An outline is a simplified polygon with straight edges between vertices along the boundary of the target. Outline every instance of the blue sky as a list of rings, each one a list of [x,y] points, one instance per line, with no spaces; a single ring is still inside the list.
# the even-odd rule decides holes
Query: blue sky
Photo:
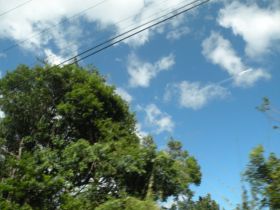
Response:
[[[198,161],[201,166],[203,177],[201,185],[193,188],[198,196],[209,193],[226,209],[232,209],[240,199],[241,189],[240,174],[247,164],[249,152],[257,145],[263,144],[267,152],[274,152],[279,155],[279,134],[270,127],[274,124],[255,108],[265,95],[270,98],[275,107],[280,107],[279,94],[280,68],[280,6],[277,1],[253,0],[241,1],[214,0],[151,30],[146,31],[114,47],[108,49],[81,62],[81,65],[93,64],[106,76],[108,83],[116,86],[118,92],[130,105],[138,120],[138,135],[153,135],[159,148],[164,148],[169,137],[183,141],[184,146]],[[39,63],[37,58],[46,60],[52,64],[56,64],[108,38],[181,6],[190,1],[186,0],[167,1],[163,0],[86,0],[82,1],[72,0],[34,0],[21,7],[0,17],[0,68],[2,77],[8,71],[12,71],[19,64],[35,65]],[[0,0],[0,14],[23,2],[18,0],[5,1]],[[9,50],[2,50],[19,43],[19,45]]]

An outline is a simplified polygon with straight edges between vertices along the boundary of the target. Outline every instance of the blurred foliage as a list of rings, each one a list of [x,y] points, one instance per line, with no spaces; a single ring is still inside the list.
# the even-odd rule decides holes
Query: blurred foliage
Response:
[[[259,206],[260,208],[264,207],[268,207],[271,209],[280,209],[280,159],[273,153],[270,154],[268,158],[265,158],[264,153],[264,149],[262,146],[258,146],[251,152],[250,157],[250,161],[247,167],[245,174],[246,182],[247,180],[250,184],[254,193],[257,195],[260,201]]]
[[[280,117],[280,110],[277,109],[273,107],[269,99],[270,98],[264,97],[261,105],[256,108],[261,112],[265,113],[265,114],[270,121],[274,124],[272,127],[274,129],[279,129]]]
[[[199,197],[197,201],[194,201],[191,194],[187,194],[189,195],[182,195],[181,194],[180,199],[177,199],[170,208],[166,208],[164,209],[173,210],[219,210],[220,208],[218,204],[211,198],[210,194],[208,194],[204,197]]]
[[[146,201],[141,200],[131,197],[125,197],[127,198],[119,199],[114,199],[110,200],[96,208],[96,210],[113,210],[111,209],[118,210],[159,210],[159,208],[153,201],[149,200],[144,200]]]

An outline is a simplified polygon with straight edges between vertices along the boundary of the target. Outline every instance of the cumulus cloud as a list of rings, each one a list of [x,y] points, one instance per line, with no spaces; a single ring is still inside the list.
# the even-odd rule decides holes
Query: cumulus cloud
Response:
[[[134,99],[133,98],[125,89],[121,88],[117,87],[119,88],[115,88],[117,89],[115,90],[118,95],[124,100],[129,103],[132,103],[130,102]]]
[[[242,4],[239,2],[234,2],[230,4],[227,4],[225,8],[220,11],[218,21],[221,26],[232,29],[233,33],[242,37],[246,43],[246,53],[251,57],[259,56],[263,54],[268,52],[274,48],[277,43],[279,47],[280,35],[280,12],[279,7],[272,7],[263,8],[259,7],[256,3],[246,4]]]
[[[144,108],[144,110],[146,114],[145,120],[147,124],[148,125],[153,128],[154,128],[156,133],[158,134],[165,131],[168,132],[172,132],[175,125],[173,121],[171,116],[166,113],[162,112],[155,104],[150,104]]]
[[[161,71],[165,71],[170,70],[175,63],[175,58],[173,54],[163,57],[154,63],[151,63],[143,61],[134,54],[130,54],[128,57],[128,61],[127,68],[129,76],[130,76],[129,83],[132,87],[148,87],[150,84],[151,79],[155,78]]]
[[[0,20],[0,39],[9,39],[21,44],[22,48],[35,51],[38,53],[38,49],[44,49],[50,44],[54,44],[58,49],[59,54],[63,56],[67,54],[63,49],[71,43],[71,49],[66,48],[67,52],[71,51],[71,54],[76,53],[78,48],[82,41],[81,37],[85,38],[86,30],[90,30],[91,35],[90,39],[95,38],[96,34],[93,30],[94,28],[98,31],[108,29],[117,34],[144,23],[176,8],[180,5],[190,2],[190,0],[184,0],[183,2],[179,0],[167,1],[163,4],[162,2],[155,0],[120,0],[116,1],[112,0],[101,0],[97,1],[85,0],[81,3],[77,4],[77,0],[41,0],[39,1],[33,1],[21,7],[2,16]],[[148,42],[153,33],[161,32],[157,30],[148,30],[134,37],[126,42],[138,46]],[[0,0],[0,13],[4,12],[18,4],[17,0]],[[167,25],[175,25],[172,21],[162,26],[164,31]],[[83,23],[92,24],[93,27],[84,27]]]
[[[217,84],[211,84],[203,85],[198,82],[194,82],[182,81],[182,82],[175,84],[169,85],[167,86],[164,98],[166,101],[170,101],[173,98],[178,99],[179,101],[180,106],[187,108],[190,108],[196,110],[200,109],[206,105],[206,104],[215,99],[222,99],[229,95],[230,94],[228,90]]]
[[[243,63],[240,57],[238,57],[236,53],[232,47],[230,42],[224,38],[218,33],[212,32],[210,36],[203,41],[202,45],[203,51],[203,55],[213,63],[218,65],[224,69],[233,79],[236,86],[246,87],[254,85],[258,80],[263,79],[269,79],[270,77],[269,73],[262,69],[256,69],[248,67]]]

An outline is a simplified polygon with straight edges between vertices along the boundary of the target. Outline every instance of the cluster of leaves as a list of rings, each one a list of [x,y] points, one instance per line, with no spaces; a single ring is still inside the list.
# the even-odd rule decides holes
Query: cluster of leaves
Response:
[[[118,210],[159,210],[159,208],[153,201],[149,200],[141,200],[131,197],[126,197],[126,198],[110,200],[107,202],[97,207],[96,210],[113,210],[111,209]]]
[[[280,160],[275,154],[271,153],[267,159],[265,158],[264,154],[264,150],[262,146],[259,146],[252,151],[250,155],[250,161],[248,165],[246,170],[245,175],[246,180],[250,183],[253,192],[257,195],[260,202],[259,207],[268,207],[271,209],[280,209]]]
[[[187,190],[190,184],[199,184],[201,177],[200,169],[195,159],[182,149],[181,143],[171,139],[166,150],[158,151],[151,137],[141,139],[136,135],[134,115],[130,113],[128,105],[116,94],[113,87],[107,85],[103,77],[94,69],[84,69],[76,65],[70,65],[63,67],[36,67],[31,69],[26,66],[20,66],[14,71],[6,75],[0,82],[0,108],[5,114],[4,118],[0,119],[0,209],[19,209],[23,210],[36,209],[111,209],[110,206],[118,206],[123,209],[136,209],[131,207],[133,202],[140,209],[158,209],[153,201],[164,200],[171,196],[178,196]]]
[[[169,210],[219,210],[220,208],[218,204],[213,200],[211,198],[210,194],[209,194],[204,197],[199,197],[197,201],[194,201],[190,198],[192,198],[192,196],[188,196],[184,197],[182,195],[180,200],[179,200],[175,203],[172,206]]]
[[[237,210],[257,210],[262,208],[259,208],[258,196],[257,195],[254,190],[253,192],[252,189],[249,196],[247,189],[243,186],[242,189],[242,203],[237,205],[238,206],[234,209]]]
[[[262,112],[267,116],[269,120],[271,120],[274,124],[273,128],[275,129],[279,129],[280,118],[280,111],[276,108],[273,107],[269,99],[270,98],[264,97],[261,105],[257,107],[258,110]]]

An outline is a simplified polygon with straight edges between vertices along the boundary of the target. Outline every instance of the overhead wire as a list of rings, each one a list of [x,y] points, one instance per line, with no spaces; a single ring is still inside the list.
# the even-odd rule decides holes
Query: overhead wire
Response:
[[[20,46],[29,40],[42,34],[43,33],[49,32],[52,29],[62,24],[63,23],[78,17],[92,9],[94,9],[107,1],[109,0],[103,0],[75,14],[74,15],[64,19],[58,23],[52,26],[42,30],[36,33],[33,33],[32,36],[29,37],[16,43],[9,46],[8,47],[1,50],[1,53],[4,53],[16,47],[18,47]],[[120,21],[116,22],[116,24],[129,20],[129,19],[135,17],[133,16],[129,16],[131,17],[122,18]],[[69,43],[71,44],[67,44],[67,46],[71,46],[76,44],[74,43]],[[46,58],[48,61],[48,58],[56,56],[54,55],[50,55]],[[161,4],[168,1],[169,0],[166,0],[161,3]],[[184,1],[185,0],[181,1],[184,2]]]
[[[196,0],[170,12],[147,22],[115,36],[109,39],[82,52],[72,57],[67,59],[56,65],[54,66],[60,66],[67,63],[67,64],[73,64],[74,62],[78,62],[87,58],[102,51],[119,43],[129,38],[149,29],[163,23],[191,10],[200,6],[210,1],[210,0],[201,1],[197,0]],[[193,5],[195,6],[188,7],[196,2],[200,2],[200,3]],[[68,63],[69,61],[73,60],[76,59],[73,63]],[[80,58],[77,58],[85,54],[88,54]],[[189,8],[183,9],[186,7],[187,7]],[[141,29],[137,31],[136,31],[137,29]],[[102,48],[98,49],[96,49],[100,47]],[[128,36],[123,36],[126,35]]]
[[[0,17],[5,15],[21,7],[22,7],[27,4],[33,1],[34,0],[29,0],[24,2],[20,4],[19,4],[16,6],[1,13],[0,12]]]
[[[52,26],[34,33],[32,35],[25,39],[15,43],[1,50],[1,53],[4,53],[16,47],[22,46],[21,45],[35,37],[37,37],[42,34],[48,32],[52,29],[55,28],[68,21],[78,17],[92,9],[97,7],[109,0],[103,0],[96,3],[71,16],[60,21],[56,24]]]
[[[195,3],[198,2],[202,2],[194,6],[188,8],[180,12],[178,12],[178,10],[184,8],[182,7],[178,8],[171,11],[166,14],[152,20],[162,19],[161,18],[173,13],[177,11],[177,13],[153,24],[143,29],[133,33],[126,37],[113,43],[110,43],[110,46],[106,46],[101,49],[98,50],[98,52],[92,52],[91,55],[86,55],[86,57],[80,58],[77,60],[71,63],[67,63],[70,64],[72,64],[76,62],[78,62],[85,59],[90,56],[108,48],[124,40],[137,34],[142,32],[143,31],[160,24],[166,21],[176,17],[184,13],[201,5],[210,1],[210,0],[203,1],[199,0],[196,0],[192,2],[185,5],[184,6],[190,5]],[[49,67],[46,69],[50,69],[63,64],[68,61],[75,59],[78,56],[85,54],[85,51],[89,52],[86,50],[81,53],[80,53],[73,57],[72,56],[70,60],[69,59],[62,61],[60,64]],[[112,38],[108,40],[102,43],[104,44],[103,45],[111,41],[108,41],[110,40],[114,40],[114,38]],[[141,24],[141,25],[134,29],[142,27],[145,24]],[[95,47],[101,45],[99,44],[94,47],[90,48],[93,49],[97,48]],[[123,33],[122,34],[130,33],[128,32],[132,30],[130,30]]]
[[[121,23],[125,22],[135,17],[136,16],[141,15],[141,12],[143,11],[141,11],[135,15],[130,16],[128,17],[122,18],[118,21],[116,21],[115,25],[117,25]],[[160,11],[160,15],[161,14],[167,11],[168,10],[172,10],[170,11],[174,10],[174,8],[170,9],[171,8],[167,8]],[[68,48],[77,44],[74,42],[70,43],[69,43],[66,45]],[[155,16],[158,16],[159,13],[157,12],[158,13],[154,14],[151,15],[147,18],[144,20],[151,18]],[[103,37],[99,37],[95,42],[103,42]],[[48,60],[56,55],[50,55],[48,56],[43,60]],[[183,2],[185,7],[186,5],[185,0],[182,0],[177,6],[182,4]],[[169,1],[170,0],[165,0],[163,1],[158,5],[160,5],[164,3]],[[136,24],[133,24],[135,23],[131,24],[125,27],[128,28],[133,26]],[[197,0],[193,2],[192,3],[201,1],[202,0]]]

